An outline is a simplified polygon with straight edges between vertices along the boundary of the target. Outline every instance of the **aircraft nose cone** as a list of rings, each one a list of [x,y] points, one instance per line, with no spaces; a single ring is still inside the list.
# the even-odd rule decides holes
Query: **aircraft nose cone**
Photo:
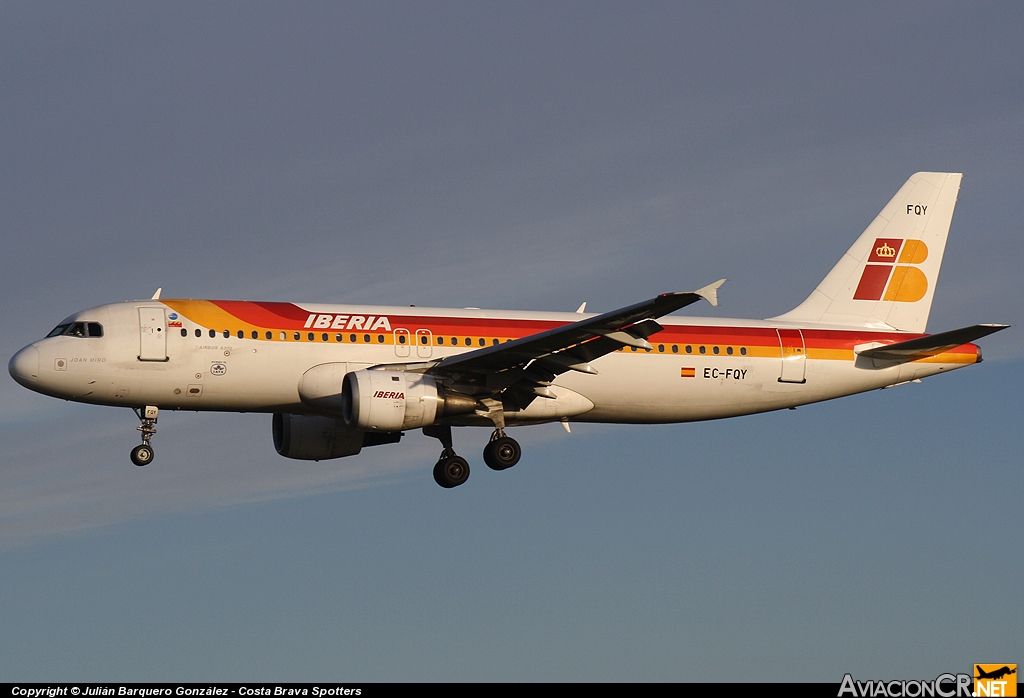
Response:
[[[18,352],[12,357],[9,363],[9,373],[17,382],[27,387],[32,387],[32,384],[37,381],[39,373],[39,352],[35,346],[29,345]]]

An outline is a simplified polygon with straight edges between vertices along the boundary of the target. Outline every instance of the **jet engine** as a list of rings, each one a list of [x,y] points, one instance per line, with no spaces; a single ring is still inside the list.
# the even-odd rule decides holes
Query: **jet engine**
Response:
[[[393,371],[364,369],[346,374],[341,395],[343,417],[347,426],[357,429],[390,432],[429,426],[443,417],[470,413],[479,408],[476,400],[470,396],[448,391],[430,375]]]
[[[347,427],[342,419],[315,415],[303,415],[274,413],[273,418],[273,438],[276,451],[281,455],[289,458],[305,460],[324,460],[354,455],[358,454],[362,448],[382,444],[399,442],[402,433],[378,433],[368,434],[361,430]]]

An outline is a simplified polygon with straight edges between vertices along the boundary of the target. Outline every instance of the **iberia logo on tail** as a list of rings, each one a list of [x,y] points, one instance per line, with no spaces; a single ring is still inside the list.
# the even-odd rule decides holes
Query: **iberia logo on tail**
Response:
[[[876,238],[853,298],[859,300],[910,302],[916,302],[924,297],[928,288],[928,280],[924,273],[917,267],[927,259],[928,249],[923,241],[888,238]]]

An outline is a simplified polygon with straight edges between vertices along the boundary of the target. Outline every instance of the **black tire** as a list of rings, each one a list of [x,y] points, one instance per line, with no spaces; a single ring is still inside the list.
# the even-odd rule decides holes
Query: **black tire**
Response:
[[[436,483],[443,488],[449,488],[452,486],[444,480],[443,469],[444,458],[436,463],[433,469],[433,476]]]
[[[513,467],[519,462],[521,455],[521,449],[517,441],[510,437],[501,437],[488,443],[484,450],[484,462],[492,469],[498,471]]]
[[[454,456],[441,460],[434,466],[434,476],[435,480],[441,487],[448,488],[453,488],[465,483],[469,476],[470,470],[468,462],[464,459],[458,456]]]
[[[145,444],[141,444],[132,449],[130,456],[130,458],[134,465],[141,467],[145,466],[152,462],[154,458],[154,453],[153,448]]]

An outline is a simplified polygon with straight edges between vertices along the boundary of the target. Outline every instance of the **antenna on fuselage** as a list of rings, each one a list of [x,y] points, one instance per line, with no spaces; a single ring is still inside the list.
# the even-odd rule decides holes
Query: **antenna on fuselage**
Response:
[[[158,287],[155,292],[151,298],[153,300],[159,300],[162,291],[162,287]]]

